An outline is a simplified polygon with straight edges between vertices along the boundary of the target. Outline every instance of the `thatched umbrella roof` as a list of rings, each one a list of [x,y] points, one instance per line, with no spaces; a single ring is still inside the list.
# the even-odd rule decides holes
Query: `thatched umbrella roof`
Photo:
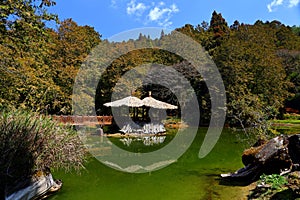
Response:
[[[164,102],[158,100],[152,97],[150,92],[150,96],[145,98],[142,100],[141,100],[138,98],[133,96],[129,96],[122,99],[117,100],[112,102],[105,103],[104,106],[111,107],[119,107],[124,106],[133,107],[137,107],[146,106],[159,109],[177,109],[178,107],[174,105]]]
[[[143,104],[144,105],[146,106],[155,108],[160,109],[177,109],[178,107],[168,103],[157,100],[150,96],[151,97],[147,97],[142,100]]]
[[[127,96],[129,97],[126,97],[122,99],[111,102],[105,103],[104,105],[108,107],[119,107],[123,106],[134,107],[140,107],[144,105],[143,102],[143,101],[136,97],[132,96]]]

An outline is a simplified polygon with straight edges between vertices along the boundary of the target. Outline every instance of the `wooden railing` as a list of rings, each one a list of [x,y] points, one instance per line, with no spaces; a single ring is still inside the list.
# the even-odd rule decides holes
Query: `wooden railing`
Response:
[[[113,117],[111,116],[77,116],[67,115],[63,115],[57,116],[59,115],[53,115],[52,118],[57,121],[64,124],[79,125],[111,125]]]

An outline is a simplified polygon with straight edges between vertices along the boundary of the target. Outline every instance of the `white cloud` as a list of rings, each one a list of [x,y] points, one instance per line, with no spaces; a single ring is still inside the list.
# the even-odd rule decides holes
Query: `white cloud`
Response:
[[[159,2],[160,7],[161,6],[164,6],[166,4],[163,2]]]
[[[286,6],[290,8],[297,6],[300,2],[300,0],[274,0],[269,4],[267,5],[268,11],[271,12],[272,12],[276,11],[277,7],[282,6]]]
[[[151,8],[149,15],[148,15],[151,21],[154,21],[159,19],[164,14],[165,10],[161,10],[157,7],[156,7],[152,9]]]
[[[111,7],[116,9],[118,7],[117,2],[116,0],[111,0],[110,7],[111,5]]]
[[[274,7],[275,7],[279,6],[283,4],[283,0],[274,0],[274,1],[267,5],[269,12],[273,12],[274,10],[273,11]]]
[[[171,25],[172,23],[170,20],[173,14],[179,12],[179,10],[175,4],[173,4],[169,7],[165,7],[164,8],[165,4],[164,2],[160,2],[158,5],[151,9],[150,10],[148,16],[149,21],[153,22],[157,22],[160,26],[162,26],[166,27]]]
[[[289,3],[289,7],[293,7],[297,6],[300,2],[300,0],[290,0]]]
[[[147,8],[145,4],[140,2],[141,3],[136,3],[136,1],[135,0],[131,0],[130,3],[127,4],[127,14],[132,15],[134,15],[141,16]]]
[[[139,0],[110,0],[111,2],[111,7],[116,8],[125,8],[122,6],[125,6],[126,11],[127,15],[134,17],[135,20],[141,22],[145,24],[153,23],[166,28],[167,27],[171,25],[172,25],[171,19],[174,14],[175,13],[179,12],[179,10],[176,4],[168,5],[163,1],[162,0],[158,1],[152,0],[153,1]],[[122,4],[124,5],[119,5]]]

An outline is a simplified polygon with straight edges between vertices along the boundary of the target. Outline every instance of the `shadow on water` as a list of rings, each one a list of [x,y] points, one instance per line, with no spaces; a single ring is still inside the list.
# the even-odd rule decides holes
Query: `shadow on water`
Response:
[[[254,182],[245,181],[241,182],[243,181],[239,181],[229,180],[223,179],[220,177],[216,179],[218,180],[216,181],[219,181],[219,184],[225,186],[248,186],[252,183]]]
[[[241,155],[246,146],[236,138],[238,133],[228,130],[224,130],[218,142],[212,151],[205,158],[199,159],[198,156],[199,150],[206,132],[207,128],[200,128],[196,137],[189,149],[174,163],[160,170],[140,174],[128,173],[117,171],[106,166],[94,158],[90,158],[85,170],[79,175],[75,173],[65,173],[61,171],[54,172],[55,178],[62,179],[64,184],[60,192],[50,198],[51,200],[62,199],[70,199],[75,200],[88,199],[107,199],[112,200],[125,199],[138,200],[142,199],[147,200],[159,199],[170,200],[196,200],[223,199],[221,200],[246,199],[248,192],[244,187],[228,185],[221,183],[219,178],[220,174],[234,171],[243,166],[241,162]]]

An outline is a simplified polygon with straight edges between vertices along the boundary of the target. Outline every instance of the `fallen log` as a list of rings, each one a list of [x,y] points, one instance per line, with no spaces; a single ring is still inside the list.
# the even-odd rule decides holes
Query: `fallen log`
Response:
[[[279,136],[272,139],[268,141],[259,141],[249,149],[245,150],[242,156],[242,161],[245,166],[233,173],[221,174],[222,180],[229,180],[241,182],[249,184],[255,181],[263,174],[283,174],[291,172],[295,170],[299,167],[300,163],[300,134],[296,135],[290,136]]]
[[[62,186],[62,182],[59,180],[54,180],[51,173],[47,172],[47,173],[39,171],[29,179],[20,184],[13,188],[10,188],[6,195],[6,196],[5,200],[27,200],[38,199],[42,199],[59,190]]]

